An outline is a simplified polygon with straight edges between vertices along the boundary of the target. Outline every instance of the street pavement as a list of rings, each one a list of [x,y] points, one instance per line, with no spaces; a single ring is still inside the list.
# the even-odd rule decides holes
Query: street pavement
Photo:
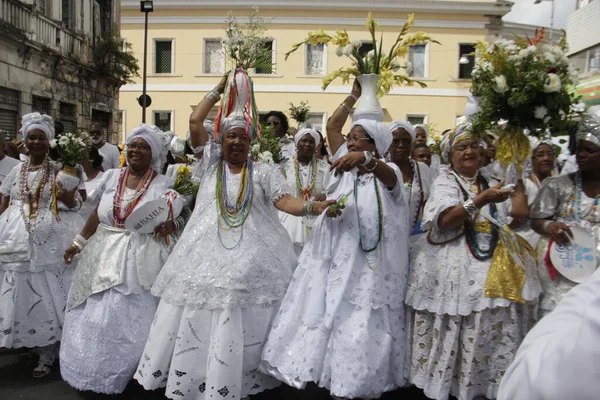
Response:
[[[125,392],[120,395],[109,396],[86,392],[79,392],[72,388],[61,379],[57,364],[53,369],[51,374],[41,379],[35,379],[31,377],[31,373],[36,364],[36,357],[30,357],[28,351],[24,350],[12,351],[0,350],[0,400],[139,400],[165,400],[164,391],[157,390],[152,392],[146,391],[134,382],[130,383]],[[330,400],[328,392],[313,385],[302,391],[285,386],[253,396],[250,400]],[[381,398],[385,400],[428,400],[420,391],[414,388],[410,388],[388,393]]]

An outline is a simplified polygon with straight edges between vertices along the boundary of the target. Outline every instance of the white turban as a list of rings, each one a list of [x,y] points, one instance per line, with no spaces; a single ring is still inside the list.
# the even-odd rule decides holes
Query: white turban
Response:
[[[127,139],[126,144],[128,145],[136,138],[144,139],[151,148],[152,157],[151,166],[155,171],[160,173],[163,165],[166,160],[165,153],[161,150],[163,149],[161,137],[153,126],[142,124],[132,130]]]
[[[416,132],[413,126],[407,121],[396,120],[392,122],[387,126],[389,127],[391,132],[395,131],[397,129],[401,128],[406,130],[410,135],[412,139],[412,141],[414,141],[416,137]]]
[[[463,140],[474,138],[478,138],[480,136],[473,134],[471,124],[466,123],[458,126],[452,131],[448,133],[444,139],[441,144],[442,156],[445,162],[449,162],[449,155],[453,147],[459,142]]]
[[[160,132],[159,134],[161,137],[162,145],[167,151],[167,152],[171,150],[171,143],[174,136],[176,136],[174,132],[170,131],[166,131],[164,132]]]
[[[581,121],[578,126],[578,130],[576,134],[576,139],[579,141],[588,141],[600,147],[600,111],[596,111],[595,107],[591,107],[588,111],[583,117]]]
[[[414,129],[421,128],[425,133],[426,137],[429,137],[429,129],[426,125],[422,124],[416,124],[415,126],[414,124]]]
[[[252,125],[247,122],[243,117],[239,116],[232,116],[224,118],[220,121],[219,138],[216,139],[220,142],[222,142],[222,138],[224,134],[235,128],[239,128],[244,129],[249,137],[252,137]]]
[[[374,141],[375,142],[375,146],[380,157],[384,156],[388,150],[393,140],[393,136],[389,127],[384,124],[380,122],[375,121],[366,119],[360,119],[352,123],[350,129],[352,129],[356,126],[361,126]]]
[[[22,129],[21,127],[22,137],[23,141],[25,141],[29,132],[35,129],[39,129],[45,133],[49,141],[53,139],[55,135],[54,123],[53,119],[49,116],[45,114],[41,114],[38,112],[34,112],[23,115],[22,120]]]
[[[294,137],[294,140],[296,147],[302,138],[303,137],[308,134],[308,135],[312,136],[315,141],[315,145],[317,146],[320,144],[321,140],[320,134],[314,129],[312,128],[304,128],[300,130],[299,130]]]
[[[534,150],[541,145],[545,144],[551,146],[553,149],[553,143],[549,140],[545,139],[541,140],[536,137],[532,136],[527,137],[529,138],[531,149],[532,151],[536,151]]]

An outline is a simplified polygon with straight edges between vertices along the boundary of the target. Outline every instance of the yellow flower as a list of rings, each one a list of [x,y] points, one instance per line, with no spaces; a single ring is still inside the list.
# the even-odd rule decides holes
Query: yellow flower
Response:
[[[307,43],[314,46],[320,43],[324,43],[325,44],[329,43],[332,39],[332,37],[324,32],[322,28],[317,31],[316,31],[309,33],[309,37],[306,41],[306,44]]]
[[[332,38],[331,43],[338,46],[343,47],[349,44],[350,42],[347,32],[339,30],[336,31],[336,36]]]
[[[379,24],[373,19],[372,14],[373,13],[369,12],[368,15],[365,25],[369,30],[369,31],[373,32],[375,27],[379,27]]]
[[[403,58],[407,55],[409,50],[409,47],[406,43],[405,45],[399,46],[396,53],[397,57]]]

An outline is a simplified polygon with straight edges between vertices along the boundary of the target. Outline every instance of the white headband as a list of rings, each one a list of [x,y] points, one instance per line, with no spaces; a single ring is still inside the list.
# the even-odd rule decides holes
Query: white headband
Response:
[[[22,126],[21,130],[22,134],[22,139],[25,141],[29,132],[35,129],[38,129],[44,132],[49,141],[53,139],[55,135],[54,124],[53,119],[49,116],[45,114],[41,114],[38,112],[34,112],[23,115],[22,120]]]
[[[389,127],[391,132],[395,131],[397,129],[401,128],[407,131],[410,135],[413,142],[416,138],[416,132],[414,127],[407,121],[396,120],[391,122],[388,126]]]
[[[126,144],[129,145],[134,139],[139,137],[147,142],[151,149],[152,157],[151,165],[154,170],[160,173],[163,165],[166,160],[166,154],[162,151],[163,147],[161,137],[153,127],[149,125],[143,124],[133,129],[127,139]]]
[[[317,146],[321,143],[321,138],[319,134],[315,129],[309,128],[304,128],[299,131],[298,131],[294,137],[294,140],[296,147],[302,138],[303,137],[308,134],[308,135],[312,136],[315,141],[315,145]]]

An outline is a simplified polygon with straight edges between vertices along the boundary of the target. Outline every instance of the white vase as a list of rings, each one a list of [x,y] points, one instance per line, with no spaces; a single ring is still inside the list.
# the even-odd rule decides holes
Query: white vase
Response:
[[[71,191],[79,186],[80,182],[80,177],[78,176],[78,172],[76,168],[68,166],[63,166],[63,169],[59,172],[57,176],[57,180],[61,183],[63,189],[67,191]]]
[[[248,104],[252,100],[248,98],[251,94],[250,87],[251,82],[249,77],[246,71],[240,68],[241,69],[236,70],[234,76],[234,82],[232,82],[234,89],[233,93],[234,95],[234,99],[232,99],[234,105],[232,111],[226,116],[237,116],[244,117],[244,111],[246,110],[246,113],[250,113],[250,110],[247,110]]]
[[[378,88],[378,80],[379,76],[376,74],[361,74],[357,78],[361,86],[361,96],[358,104],[353,114],[353,120],[365,119],[374,120],[382,123],[384,119],[384,114],[377,96]]]

